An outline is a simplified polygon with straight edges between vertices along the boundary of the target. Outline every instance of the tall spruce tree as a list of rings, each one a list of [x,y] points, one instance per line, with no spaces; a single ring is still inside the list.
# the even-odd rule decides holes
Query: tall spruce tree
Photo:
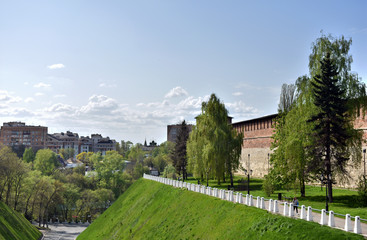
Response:
[[[187,166],[187,153],[186,149],[187,141],[189,137],[189,128],[187,125],[185,120],[183,120],[183,121],[180,125],[177,136],[176,140],[176,144],[173,153],[172,157],[173,161],[173,165],[175,168],[177,173],[182,176],[184,180],[187,179],[187,174],[186,170]]]
[[[346,39],[342,36],[338,38],[328,35],[322,34],[312,45],[311,49],[312,51],[309,57],[309,74],[298,78],[296,82],[296,99],[289,112],[280,114],[274,126],[275,128],[272,147],[274,151],[271,156],[272,168],[270,174],[273,184],[281,185],[299,182],[301,187],[301,196],[305,195],[304,181],[319,181],[321,173],[326,173],[325,166],[321,170],[319,157],[319,165],[315,159],[315,155],[316,149],[320,147],[316,141],[317,134],[315,134],[315,122],[307,121],[313,116],[317,115],[319,112],[318,108],[315,104],[315,98],[312,83],[314,77],[322,74],[321,61],[329,53],[338,74],[338,80],[336,84],[343,93],[342,98],[346,101],[348,113],[344,115],[346,121],[352,123],[359,115],[362,108],[364,113],[367,109],[366,92],[366,86],[360,79],[357,74],[351,72],[351,64],[353,59],[349,52],[352,43],[351,39]],[[352,128],[347,130],[351,137],[346,141],[345,156],[349,156],[350,160],[347,164],[352,167],[356,167],[360,166],[362,154],[361,141],[361,132]],[[338,178],[338,183],[344,182],[349,180],[349,176],[346,172],[344,167],[341,169],[332,166],[333,182]],[[293,184],[297,188],[298,184]]]
[[[335,170],[345,174],[347,173],[345,168],[346,164],[349,159],[349,151],[347,151],[347,140],[352,137],[351,132],[353,128],[347,114],[348,110],[347,105],[347,100],[342,96],[345,96],[344,90],[338,85],[339,78],[339,74],[335,65],[328,52],[325,57],[320,61],[321,67],[321,73],[316,75],[311,83],[313,88],[314,98],[314,104],[319,110],[317,114],[311,117],[310,121],[314,122],[315,139],[316,146],[314,149],[314,157],[309,164],[310,168],[324,174],[327,178],[329,202],[333,202],[332,189],[332,174]]]

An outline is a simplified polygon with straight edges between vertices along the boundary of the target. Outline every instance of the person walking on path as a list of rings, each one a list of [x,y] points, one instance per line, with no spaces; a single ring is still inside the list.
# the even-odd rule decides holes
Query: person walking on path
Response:
[[[297,198],[295,196],[293,202],[293,207],[297,214],[298,214],[298,209],[299,203]]]

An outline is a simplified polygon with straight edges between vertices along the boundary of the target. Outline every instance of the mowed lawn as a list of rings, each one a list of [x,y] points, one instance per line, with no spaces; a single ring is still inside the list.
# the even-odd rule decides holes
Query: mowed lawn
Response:
[[[180,188],[176,188],[146,179],[141,179],[136,182],[123,194],[100,216],[84,231],[78,236],[78,240],[87,239],[164,239],[291,239],[363,239],[363,236],[324,226],[317,223],[298,219],[293,219],[269,213],[268,211],[222,200]]]
[[[320,186],[314,186],[306,185],[306,197],[300,197],[299,191],[289,190],[284,189],[275,191],[270,197],[267,197],[265,193],[262,189],[263,179],[256,179],[250,178],[250,194],[256,198],[258,196],[270,199],[278,199],[278,193],[282,193],[282,198],[286,197],[290,199],[297,197],[299,201],[300,205],[310,206],[316,209],[325,209],[325,186],[322,187],[322,191]],[[349,214],[352,216],[359,216],[363,219],[367,219],[367,207],[360,207],[360,202],[358,196],[358,192],[353,190],[333,188],[334,203],[329,203],[329,210],[333,210],[335,213],[344,214]],[[234,182],[235,190],[244,194],[247,194],[247,176],[234,176]],[[209,180],[209,186],[223,189],[227,189],[230,182],[228,178],[225,183],[218,185],[217,180]],[[187,181],[188,182],[197,184],[199,181],[191,176]],[[245,181],[245,183],[240,183],[245,190],[238,191],[239,180]],[[206,182],[203,182],[202,185],[206,185]],[[337,215],[335,217],[343,217]]]

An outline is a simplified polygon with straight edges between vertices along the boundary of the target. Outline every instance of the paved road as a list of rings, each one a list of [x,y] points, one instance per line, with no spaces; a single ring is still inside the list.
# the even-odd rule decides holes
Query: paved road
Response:
[[[53,224],[49,224],[49,226],[50,230],[44,230],[40,231],[44,234],[44,240],[73,240],[83,231],[87,228],[89,224],[80,224],[70,223],[72,224],[64,223],[51,223]]]

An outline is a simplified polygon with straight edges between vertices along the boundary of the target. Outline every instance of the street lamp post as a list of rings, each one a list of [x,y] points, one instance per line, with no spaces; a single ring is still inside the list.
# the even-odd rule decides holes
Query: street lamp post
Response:
[[[366,165],[365,161],[366,149],[363,149],[364,159],[364,176],[366,176],[366,171],[365,167]]]
[[[248,154],[248,171],[247,169],[248,177],[248,193],[250,196],[250,172],[252,172],[250,169],[250,154]]]

